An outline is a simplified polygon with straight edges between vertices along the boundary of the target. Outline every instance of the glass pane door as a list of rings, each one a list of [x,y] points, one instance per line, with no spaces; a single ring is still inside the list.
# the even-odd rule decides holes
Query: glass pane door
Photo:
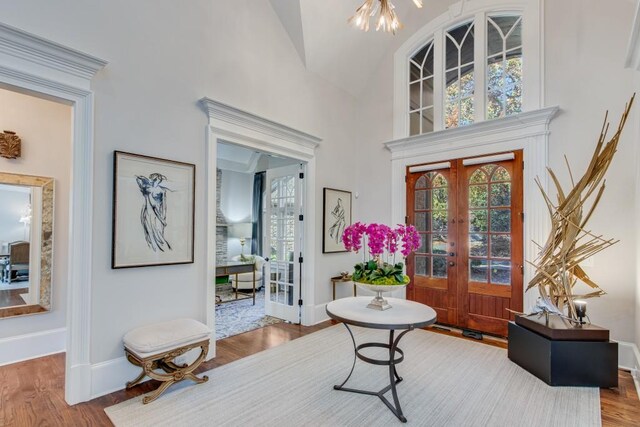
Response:
[[[456,299],[448,296],[455,293],[455,278],[456,240],[457,224],[452,220],[456,210],[455,187],[455,173],[456,167],[453,163],[451,168],[412,173],[408,175],[407,185],[408,213],[407,217],[408,223],[415,226],[421,238],[420,248],[407,258],[407,272],[411,279],[407,292],[408,298],[431,306],[437,313],[439,322],[452,324],[456,322]]]
[[[265,307],[266,314],[296,323],[299,321],[298,301],[299,297],[299,269],[297,268],[300,243],[300,222],[298,217],[301,212],[300,196],[299,165],[289,167],[267,170],[267,187],[268,193],[266,206],[267,232],[265,238],[265,247],[269,259],[267,277],[269,284],[266,288],[265,296],[266,300]]]

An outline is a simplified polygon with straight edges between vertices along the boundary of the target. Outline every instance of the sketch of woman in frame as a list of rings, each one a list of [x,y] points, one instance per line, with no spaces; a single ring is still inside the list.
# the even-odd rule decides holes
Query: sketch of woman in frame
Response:
[[[345,215],[345,211],[342,200],[340,197],[337,200],[336,206],[332,209],[331,214],[334,218],[334,222],[329,229],[329,233],[330,237],[334,239],[336,243],[339,243],[346,225]]]
[[[142,227],[148,246],[155,252],[160,251],[164,252],[165,248],[171,250],[171,246],[164,236],[165,227],[167,226],[167,205],[166,201],[167,193],[171,189],[161,184],[168,179],[164,175],[157,173],[151,173],[148,178],[144,176],[136,176],[136,180],[140,190],[144,198],[144,202],[141,210],[140,217]]]

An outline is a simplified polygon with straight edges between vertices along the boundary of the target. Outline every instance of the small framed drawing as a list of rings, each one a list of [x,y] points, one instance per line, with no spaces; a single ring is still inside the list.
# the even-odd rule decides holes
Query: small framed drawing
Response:
[[[195,164],[191,164],[124,152],[114,151],[113,215],[112,240],[112,269],[190,263],[194,262]]]
[[[352,215],[351,217],[352,209],[351,192],[328,188],[324,188],[323,197],[323,253],[347,252],[341,239],[345,228],[351,225]]]

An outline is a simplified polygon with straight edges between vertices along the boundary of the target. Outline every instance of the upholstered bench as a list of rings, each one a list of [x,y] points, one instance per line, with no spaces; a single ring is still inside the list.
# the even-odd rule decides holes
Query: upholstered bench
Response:
[[[142,371],[136,379],[127,383],[125,388],[130,389],[137,384],[146,376],[162,382],[158,388],[142,400],[144,404],[151,402],[160,396],[169,386],[184,379],[190,379],[198,384],[208,381],[207,375],[199,379],[193,372],[204,360],[208,351],[211,330],[205,325],[193,319],[178,319],[170,321],[140,327],[130,331],[123,337],[125,353],[128,361],[137,366],[141,367]],[[190,364],[179,365],[174,362],[175,358],[199,346],[201,350],[199,356]]]

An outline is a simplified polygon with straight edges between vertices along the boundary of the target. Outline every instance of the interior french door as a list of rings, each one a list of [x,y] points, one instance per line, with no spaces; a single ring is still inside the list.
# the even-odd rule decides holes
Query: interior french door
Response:
[[[265,314],[295,323],[299,322],[299,286],[300,281],[298,263],[298,256],[301,250],[302,230],[299,217],[302,212],[301,182],[299,178],[300,168],[299,164],[280,168],[267,170],[266,177],[267,181],[266,192],[265,215],[264,256],[268,261],[265,266],[265,276],[268,284],[265,290]]]
[[[523,301],[523,251],[522,150],[490,156],[453,160],[436,164],[411,166],[407,171],[407,221],[418,229],[422,242],[421,247],[407,259],[407,270],[412,280],[407,289],[408,298],[432,306],[437,313],[439,322],[462,328],[504,336],[507,336],[507,322],[514,317],[508,310],[522,311]]]

